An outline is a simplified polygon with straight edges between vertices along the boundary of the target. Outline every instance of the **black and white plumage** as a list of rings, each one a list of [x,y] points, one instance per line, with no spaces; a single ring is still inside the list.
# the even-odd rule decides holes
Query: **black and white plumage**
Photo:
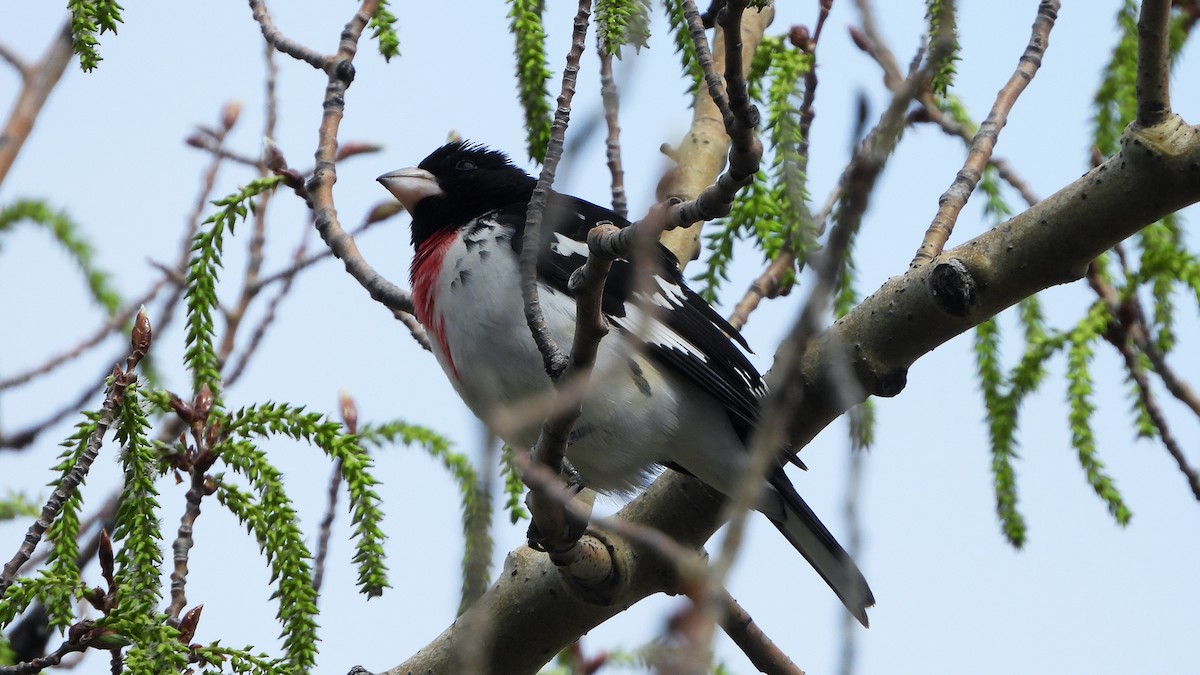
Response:
[[[652,283],[639,282],[634,266],[622,259],[614,262],[604,288],[602,310],[614,331],[601,342],[592,379],[565,454],[588,486],[607,492],[627,492],[640,488],[661,464],[685,471],[727,495],[736,487],[765,388],[762,378],[747,358],[744,338],[686,284],[671,253],[659,245],[650,270]],[[536,182],[501,153],[460,141],[435,150],[417,167],[388,173],[378,179],[412,214],[412,241],[415,253],[410,272],[417,317],[430,335],[432,351],[468,407],[513,447],[532,447],[554,390],[524,319],[518,264],[527,210]],[[567,281],[587,258],[586,234],[602,220],[624,227],[629,222],[609,210],[574,197],[551,193],[544,215],[538,264],[539,295],[547,327],[560,345],[571,344],[577,312]],[[811,564],[864,626],[874,598],[858,568],[795,490],[780,464],[769,475],[757,506]]]

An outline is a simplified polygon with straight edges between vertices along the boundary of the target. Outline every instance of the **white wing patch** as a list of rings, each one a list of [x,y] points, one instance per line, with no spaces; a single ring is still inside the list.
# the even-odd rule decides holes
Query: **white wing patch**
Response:
[[[648,343],[654,344],[662,348],[681,351],[703,363],[708,363],[708,356],[688,340],[653,317],[648,315],[635,305],[627,305],[625,309],[628,314],[624,317],[608,316],[609,320],[631,334]]]
[[[559,232],[554,232],[555,241],[550,244],[551,251],[559,255],[566,257],[573,255],[578,255],[586,258],[589,254],[589,250],[586,243],[577,241]]]

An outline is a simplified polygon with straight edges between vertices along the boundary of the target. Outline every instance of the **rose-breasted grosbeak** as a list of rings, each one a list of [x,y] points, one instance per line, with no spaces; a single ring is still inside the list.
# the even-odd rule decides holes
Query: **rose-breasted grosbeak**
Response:
[[[740,334],[685,284],[672,253],[658,245],[649,283],[640,283],[634,266],[621,259],[613,264],[604,289],[602,309],[613,332],[602,341],[579,417],[565,455],[588,486],[606,492],[628,492],[642,486],[660,464],[683,470],[728,495],[736,487],[765,387],[762,379],[743,351],[747,346]],[[433,353],[467,406],[512,447],[531,448],[554,391],[524,317],[518,266],[527,207],[537,182],[498,152],[462,141],[439,147],[416,167],[389,173],[377,179],[411,212],[414,255],[410,271],[416,315],[429,334]],[[629,222],[605,208],[572,197],[551,193],[545,213],[537,271],[541,304],[547,327],[560,345],[569,345],[575,330],[576,305],[568,286],[569,276],[587,259],[587,232],[602,220],[624,227]],[[858,568],[798,494],[779,463],[769,475],[757,507],[820,574],[864,627],[874,598]]]

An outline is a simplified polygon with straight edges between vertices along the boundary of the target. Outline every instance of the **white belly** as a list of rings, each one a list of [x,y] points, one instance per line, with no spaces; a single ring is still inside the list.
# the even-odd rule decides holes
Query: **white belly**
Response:
[[[435,313],[448,355],[436,339],[432,350],[468,407],[507,443],[523,450],[533,446],[553,398],[552,386],[526,322],[518,285],[517,261],[503,241],[468,248],[460,237],[450,246],[437,285]],[[631,345],[614,332],[603,340],[583,407],[566,456],[588,484],[598,490],[624,492],[641,487],[658,462],[671,460],[671,447],[679,429],[675,383],[663,379]],[[575,302],[561,293],[542,291],[540,299],[545,320],[560,349],[569,352],[574,328]]]

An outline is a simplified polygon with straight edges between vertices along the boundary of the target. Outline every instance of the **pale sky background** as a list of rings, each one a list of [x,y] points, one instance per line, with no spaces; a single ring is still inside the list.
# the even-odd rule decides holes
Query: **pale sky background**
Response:
[[[1018,494],[1030,530],[1025,550],[1013,551],[999,533],[970,339],[964,335],[917,363],[901,396],[878,402],[878,441],[867,462],[861,504],[865,546],[856,556],[878,599],[869,631],[859,631],[859,673],[1184,673],[1199,667],[1200,509],[1165,449],[1134,438],[1119,360],[1101,343],[1095,361],[1098,451],[1135,516],[1128,528],[1117,527],[1088,485],[1069,444],[1060,356],[1042,390],[1023,409]],[[67,70],[0,193],[0,204],[35,196],[67,210],[81,225],[126,299],[137,296],[157,275],[149,260],[173,263],[208,155],[183,144],[196,124],[214,125],[223,102],[238,98],[245,106],[230,146],[252,156],[261,148],[263,42],[245,2],[161,3],[128,0],[120,35],[102,37],[99,71]],[[364,38],[340,138],[383,143],[386,151],[341,164],[335,194],[343,225],[351,227],[387,194],[373,181],[382,172],[416,163],[453,131],[525,158],[503,2],[396,3],[402,56],[388,65]],[[327,262],[301,276],[246,378],[226,395],[230,407],[275,399],[334,413],[339,388],[356,397],[362,421],[402,418],[445,432],[463,452],[476,453],[481,431],[428,354],[334,262]],[[322,600],[320,673],[343,673],[356,663],[377,671],[398,664],[450,625],[458,599],[461,546],[458,497],[445,471],[420,452],[396,447],[377,456],[393,590],[369,602],[355,592],[348,518],[340,513]],[[998,149],[1042,197],[1067,184],[1088,168],[1091,96],[1115,40],[1116,0],[1064,3],[1043,67],[1014,110]],[[70,346],[100,322],[66,258],[44,233],[24,225],[0,241],[0,373],[10,375]],[[729,588],[766,631],[810,675],[836,672],[843,609],[835,596],[763,518],[757,518]],[[279,651],[268,570],[252,539],[214,501],[198,520],[188,598],[206,605],[196,640]],[[903,270],[962,159],[962,143],[926,126],[909,132],[873,197],[859,245],[860,292]],[[669,36],[658,19],[651,48],[619,63],[626,178],[633,214],[645,212],[665,163],[656,148],[679,140],[691,117]],[[812,140],[811,193],[822,202],[846,162],[855,93],[866,91],[875,116],[886,101],[878,67],[851,44],[845,26],[858,18],[850,1],[839,0],[819,49],[820,78]],[[962,3],[957,92],[981,120],[1026,45],[1037,2]],[[307,168],[315,147],[325,76],[280,54],[278,143],[294,167]],[[116,339],[52,377],[0,395],[0,426],[11,432],[77,396],[79,382],[97,379],[126,347]],[[837,422],[803,452],[811,471],[795,477],[800,490],[835,533],[846,538],[842,508],[848,456],[844,422]],[[331,467],[319,450],[278,440],[265,446],[284,471],[313,545]],[[282,31],[301,42],[330,52],[355,3],[275,3],[270,6]],[[658,635],[680,600],[659,597],[639,605],[585,637],[586,651],[635,647]],[[65,18],[60,3],[4,3],[0,40],[32,60]],[[66,423],[24,453],[0,452],[0,484],[42,498]],[[556,188],[605,204],[610,196],[600,137],[564,163]],[[359,239],[366,257],[391,280],[405,284],[411,251],[403,217]],[[267,273],[285,266],[308,218],[299,200],[283,192],[271,203]],[[922,31],[924,2],[877,2],[882,29],[902,63],[910,60]],[[760,308],[745,331],[764,370],[805,293]],[[1191,382],[1200,379],[1196,301],[1178,295],[1181,346],[1171,361]],[[1191,122],[1200,121],[1196,47],[1191,45],[1175,69],[1174,108]],[[575,3],[548,3],[549,54],[557,93]],[[179,319],[153,346],[171,389],[186,392]],[[1059,327],[1076,320],[1090,293],[1079,282],[1044,294],[1048,316]],[[84,491],[94,505],[104,500],[115,478],[116,446],[107,444]],[[598,106],[598,67],[590,52],[582,67],[574,123]],[[222,298],[237,294],[248,228],[228,243]],[[1175,433],[1195,464],[1200,461],[1197,421],[1167,400]],[[816,0],[782,3],[771,33],[816,20]],[[169,543],[178,524],[185,487],[162,480],[163,526]],[[759,270],[758,254],[745,250],[722,299],[733,303]],[[505,552],[523,543],[524,523],[510,528],[503,513],[496,518],[496,571]],[[984,229],[977,198],[961,216],[952,245]],[[224,196],[253,177],[245,168],[226,165],[213,196]],[[735,672],[752,673],[750,664],[721,636],[719,654]],[[0,66],[0,96],[6,109],[19,84],[13,69]],[[0,526],[7,560],[28,522]],[[107,659],[91,657],[77,672],[107,673]]]

